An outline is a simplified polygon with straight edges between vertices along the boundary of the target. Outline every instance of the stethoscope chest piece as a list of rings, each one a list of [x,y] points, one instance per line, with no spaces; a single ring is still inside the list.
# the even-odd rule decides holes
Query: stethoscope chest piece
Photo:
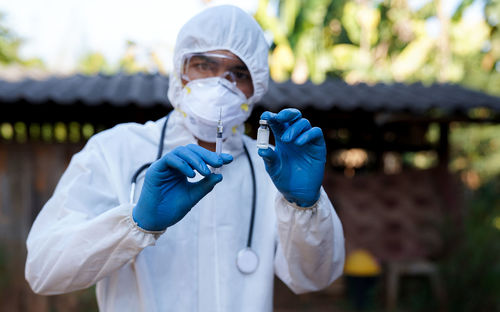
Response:
[[[247,247],[241,250],[240,250],[237,256],[236,263],[237,267],[241,273],[246,274],[250,274],[256,271],[257,268],[259,263],[259,259],[257,255],[253,249]]]

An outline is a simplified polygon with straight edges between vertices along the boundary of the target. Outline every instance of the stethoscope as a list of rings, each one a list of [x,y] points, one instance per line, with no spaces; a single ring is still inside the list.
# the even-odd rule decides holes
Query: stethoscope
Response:
[[[259,263],[259,259],[257,254],[252,248],[253,227],[256,208],[256,186],[255,171],[246,145],[243,142],[243,148],[250,165],[252,180],[252,208],[249,229],[246,247],[239,251],[236,258],[236,265],[239,271],[244,274],[250,274],[256,271]],[[137,179],[139,175],[153,163],[146,163],[136,170],[131,179],[131,188],[129,201],[133,205]],[[163,151],[163,146],[168,120],[170,115],[167,115],[164,123],[162,129],[156,160],[161,158]]]

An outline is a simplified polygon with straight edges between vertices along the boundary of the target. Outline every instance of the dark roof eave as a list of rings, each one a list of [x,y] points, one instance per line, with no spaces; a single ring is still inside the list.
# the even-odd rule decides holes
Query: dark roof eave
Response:
[[[327,79],[324,83],[317,85],[310,82],[300,85],[288,81],[283,83],[270,82],[268,92],[256,106],[275,111],[285,107],[295,107],[301,109],[312,109],[321,111],[338,110],[352,112],[359,110],[370,112],[408,113],[417,115],[428,114],[439,109],[444,116],[466,115],[472,109],[483,107],[493,111],[492,121],[497,121],[500,113],[500,98],[452,84],[434,84],[426,87],[420,83],[406,85],[401,83],[368,85],[363,83],[350,85],[341,80]],[[167,98],[168,77],[158,74],[143,74],[127,75],[123,74],[86,76],[80,74],[67,77],[52,77],[45,80],[28,80],[17,82],[0,81],[0,102],[7,103],[25,101],[34,105],[49,102],[59,105],[72,105],[79,102],[89,106],[97,106],[106,103],[115,107],[123,107],[129,105],[148,108],[158,105],[171,107]]]

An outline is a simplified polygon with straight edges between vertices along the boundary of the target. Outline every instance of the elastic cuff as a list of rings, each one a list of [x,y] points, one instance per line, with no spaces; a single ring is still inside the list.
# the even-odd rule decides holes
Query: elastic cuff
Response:
[[[132,213],[133,209],[131,209],[128,218],[129,220],[137,230],[146,234],[150,234],[154,235],[155,239],[158,239],[164,232],[165,234],[166,229],[161,231],[152,231],[141,228],[138,224],[133,218]]]
[[[318,199],[313,205],[306,207],[304,207],[300,206],[293,202],[288,201],[283,195],[283,197],[284,201],[290,206],[295,209],[299,211],[307,211],[312,210],[313,212],[313,213],[317,210],[318,204],[321,198],[321,195]]]

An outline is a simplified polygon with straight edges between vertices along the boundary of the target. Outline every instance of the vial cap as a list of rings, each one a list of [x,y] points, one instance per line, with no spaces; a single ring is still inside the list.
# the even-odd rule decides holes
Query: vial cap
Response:
[[[266,120],[261,119],[259,122],[260,125],[268,125],[268,121]]]

